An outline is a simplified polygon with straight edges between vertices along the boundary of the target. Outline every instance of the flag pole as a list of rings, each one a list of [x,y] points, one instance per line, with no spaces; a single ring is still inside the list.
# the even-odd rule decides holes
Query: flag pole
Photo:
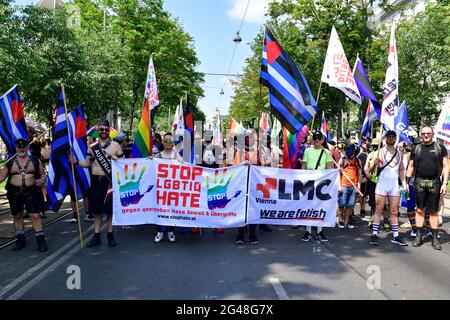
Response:
[[[83,247],[83,238],[82,234],[80,218],[78,202],[77,193],[77,189],[75,175],[74,164],[70,160],[72,174],[72,178],[74,187],[74,198],[77,216],[79,233],[80,237],[80,243],[82,249]],[[62,88],[64,106],[65,110],[65,114],[66,124],[68,132],[69,138],[69,142],[70,148],[69,153],[71,158],[73,157],[72,150],[72,142],[70,136],[69,124],[68,121],[67,108],[65,96],[64,84],[61,84],[61,90]]]
[[[317,106],[319,101],[321,91],[322,81],[321,81],[319,85],[318,93],[317,95],[316,102]],[[315,120],[315,116],[314,114],[312,121],[311,129],[310,132],[314,131],[314,124]]]

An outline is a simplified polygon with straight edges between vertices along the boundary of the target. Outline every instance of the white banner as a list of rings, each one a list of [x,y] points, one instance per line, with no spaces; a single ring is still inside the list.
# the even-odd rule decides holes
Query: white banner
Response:
[[[298,225],[334,227],[336,222],[339,171],[337,169],[329,170],[296,170],[251,166],[249,197],[248,224]]]
[[[127,159],[123,160],[113,161],[113,212],[113,225],[122,225],[156,224],[161,225],[191,227],[222,228],[239,227],[245,225],[245,209],[248,174],[248,166],[240,165],[222,169],[211,169],[178,162],[174,160],[154,159]]]
[[[390,130],[395,130],[395,117],[397,116],[399,108],[398,79],[398,65],[396,44],[395,37],[395,22],[393,22],[391,30],[390,42],[388,52],[388,63],[385,80],[384,87],[381,116],[380,121]]]
[[[450,142],[450,104],[446,104],[442,109],[441,113],[437,122],[435,129],[435,134],[436,138],[441,139],[445,141]]]
[[[332,29],[321,78],[321,82],[328,83],[330,87],[335,87],[342,91],[351,99],[361,105],[362,99],[353,76],[352,70],[350,67],[335,27],[333,25]]]

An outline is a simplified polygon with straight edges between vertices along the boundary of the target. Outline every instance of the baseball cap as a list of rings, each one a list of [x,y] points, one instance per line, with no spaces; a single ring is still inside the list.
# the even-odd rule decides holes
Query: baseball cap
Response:
[[[115,137],[115,140],[118,142],[123,142],[126,138],[126,137],[125,133],[121,132]]]
[[[397,133],[396,132],[392,130],[388,130],[385,134],[385,136],[397,136]]]
[[[322,139],[323,137],[323,135],[321,131],[315,131],[312,136],[313,136],[313,140]]]
[[[23,148],[27,147],[29,143],[28,140],[21,138],[20,138],[16,140],[15,145],[15,146],[19,148]]]

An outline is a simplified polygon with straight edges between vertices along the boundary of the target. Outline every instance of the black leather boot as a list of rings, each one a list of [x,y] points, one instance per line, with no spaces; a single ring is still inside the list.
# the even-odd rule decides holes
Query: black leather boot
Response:
[[[13,251],[17,251],[20,250],[26,246],[25,235],[26,234],[19,234],[15,237],[17,237],[17,240],[15,246],[13,247]]]
[[[117,244],[114,237],[113,233],[108,232],[107,234],[108,246],[113,247],[117,246]]]
[[[94,233],[93,237],[91,239],[87,244],[86,246],[88,247],[92,247],[100,245],[101,243],[100,233]]]
[[[437,250],[442,250],[442,248],[438,238],[438,230],[436,229],[432,229],[432,247]]]
[[[415,247],[420,247],[423,243],[423,227],[417,227],[417,234],[415,239],[412,243],[412,246]]]
[[[46,245],[45,236],[43,235],[38,235],[40,236],[36,236],[37,243],[38,247],[38,251],[41,252],[46,252],[48,249]]]

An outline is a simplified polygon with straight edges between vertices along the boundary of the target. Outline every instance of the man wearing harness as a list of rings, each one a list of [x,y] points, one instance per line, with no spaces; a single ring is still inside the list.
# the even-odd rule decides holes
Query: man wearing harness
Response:
[[[376,208],[372,228],[372,235],[370,240],[370,244],[378,246],[379,242],[378,237],[379,226],[385,205],[386,197],[388,197],[390,209],[390,218],[393,234],[391,242],[403,246],[407,246],[405,240],[399,236],[398,227],[398,214],[400,198],[399,186],[398,184],[399,178],[404,189],[407,190],[407,186],[405,176],[405,169],[403,163],[402,155],[395,146],[397,136],[395,131],[390,130],[385,133],[386,141],[386,146],[382,148],[378,156],[369,167],[372,172],[378,165],[378,182],[375,190],[376,200]]]
[[[28,153],[29,144],[27,140],[21,138],[16,141],[16,156],[7,165],[0,170],[0,181],[2,181],[7,177],[9,177],[6,188],[12,216],[14,216],[14,225],[16,232],[17,242],[13,248],[14,252],[25,247],[24,215],[23,211],[25,207],[31,219],[37,242],[39,251],[43,252],[47,251],[42,220],[39,211],[39,193],[43,184],[46,179],[44,168],[40,160],[36,158],[32,158]]]
[[[87,243],[87,247],[93,247],[101,244],[100,231],[102,215],[107,214],[107,226],[108,230],[107,234],[108,244],[111,248],[117,245],[113,235],[112,216],[112,199],[107,195],[109,187],[111,184],[111,159],[116,160],[124,156],[120,145],[116,142],[110,140],[109,135],[110,128],[109,121],[105,120],[103,123],[98,125],[99,140],[88,148],[88,155],[85,161],[77,161],[73,156],[71,160],[74,164],[78,164],[84,168],[91,167],[92,172],[91,179],[91,186],[89,190],[89,210],[94,216],[94,224],[95,232],[93,238]]]
[[[432,247],[437,250],[442,249],[438,239],[438,216],[440,196],[443,196],[446,192],[448,177],[448,153],[445,147],[432,140],[434,134],[433,129],[429,126],[424,126],[421,130],[421,135],[423,143],[419,145],[412,151],[407,174],[408,180],[413,176],[415,177],[414,185],[414,189],[416,201],[416,215],[417,235],[412,247],[420,247],[423,243],[423,226],[425,218],[425,208],[428,208],[430,215],[430,223],[432,231]],[[443,181],[440,180],[443,175]]]

